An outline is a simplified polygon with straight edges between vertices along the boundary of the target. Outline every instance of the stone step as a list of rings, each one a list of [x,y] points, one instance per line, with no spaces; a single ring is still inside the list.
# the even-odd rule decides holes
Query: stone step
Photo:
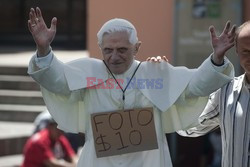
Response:
[[[0,104],[0,121],[10,121],[27,122],[33,122],[38,114],[46,109],[46,107],[42,105],[26,105],[8,104]]]
[[[31,136],[34,129],[34,125],[33,123],[19,122],[8,122],[0,121],[0,132],[1,130],[0,137],[0,156],[11,155],[16,154],[20,154],[23,152],[23,148],[28,138]]]
[[[23,157],[22,156],[23,147],[26,141],[33,131],[34,127],[33,122],[39,113],[45,110],[46,108],[41,100],[42,99],[39,85],[35,83],[31,77],[27,73],[27,69],[28,63],[31,57],[34,53],[34,51],[29,52],[4,54],[0,54],[0,167],[15,167],[20,166]],[[61,51],[56,51],[57,56],[61,61],[66,62],[73,60],[77,58],[88,57],[88,52],[84,51],[67,51],[69,52]]]
[[[4,121],[0,121],[0,129],[1,133],[0,134],[0,138],[1,140],[6,139],[12,139],[22,137],[29,137],[32,133],[35,127],[33,121],[32,123],[24,122],[18,122]],[[1,146],[0,148],[2,148]]]
[[[28,76],[27,71],[27,67],[16,67],[4,66],[0,66],[0,75],[17,75]]]
[[[38,105],[45,105],[44,101],[42,97],[42,95],[40,91],[33,91],[11,90],[4,90],[0,89],[0,104],[21,104]]]
[[[23,159],[24,158],[22,154],[15,154],[17,155],[2,156],[0,158],[0,167],[20,167],[21,163],[22,165]]]
[[[40,90],[40,88],[38,84],[29,76],[25,76],[11,75],[0,75],[0,88],[3,89],[20,90]]]

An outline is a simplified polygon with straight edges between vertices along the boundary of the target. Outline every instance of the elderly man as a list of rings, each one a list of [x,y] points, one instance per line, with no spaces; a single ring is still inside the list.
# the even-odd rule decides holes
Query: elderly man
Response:
[[[215,30],[211,27],[212,41],[214,52],[198,69],[191,70],[184,67],[174,67],[167,63],[156,64],[136,61],[135,57],[141,44],[138,39],[135,27],[125,19],[113,19],[105,23],[97,34],[99,46],[103,56],[103,61],[89,58],[81,59],[65,64],[59,61],[54,55],[50,46],[56,32],[56,18],[52,18],[51,27],[48,29],[44,22],[40,9],[30,9],[30,18],[28,22],[29,29],[37,46],[37,52],[31,59],[28,72],[40,85],[46,105],[57,123],[60,129],[76,133],[81,132],[85,133],[86,141],[77,166],[98,167],[150,167],[154,166],[161,167],[171,167],[172,165],[165,133],[170,133],[182,129],[187,129],[198,117],[207,103],[208,95],[230,81],[234,74],[232,65],[224,56],[225,52],[234,45],[235,27],[230,30],[230,23],[227,23],[223,32],[218,38],[215,34]]]
[[[199,123],[196,127],[189,129],[185,131],[179,131],[178,133],[184,136],[195,137],[207,134],[209,132],[215,129],[220,128],[221,132],[222,144],[222,167],[250,167],[250,20],[239,27],[236,33],[236,51],[238,55],[240,62],[241,67],[244,69],[245,73],[239,77],[235,77],[233,80],[211,95],[209,102],[206,107],[206,108],[199,118]]]

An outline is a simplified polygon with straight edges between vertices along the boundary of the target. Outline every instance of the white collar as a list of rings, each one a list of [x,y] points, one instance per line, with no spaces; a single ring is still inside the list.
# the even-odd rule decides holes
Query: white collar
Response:
[[[121,74],[114,75],[116,74],[113,75],[118,79],[121,78],[130,77],[128,78],[132,77],[133,74],[136,68],[139,63],[138,61],[134,60],[133,61],[131,65],[128,70]]]

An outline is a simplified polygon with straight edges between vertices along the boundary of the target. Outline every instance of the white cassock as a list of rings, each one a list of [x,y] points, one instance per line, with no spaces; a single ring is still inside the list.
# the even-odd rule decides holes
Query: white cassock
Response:
[[[58,124],[59,128],[67,132],[80,132],[85,133],[86,138],[84,147],[81,153],[78,165],[80,167],[153,167],[171,167],[172,165],[165,133],[170,133],[177,130],[189,128],[191,124],[195,123],[198,117],[204,108],[209,94],[221,87],[231,80],[234,75],[233,66],[227,59],[222,67],[213,66],[209,58],[197,69],[190,70],[184,67],[174,67],[165,62],[161,63],[155,63],[143,62],[138,69],[134,77],[141,83],[136,82],[136,86],[126,90],[125,95],[125,101],[122,100],[122,91],[119,89],[88,89],[87,77],[93,77],[103,82],[112,77],[108,72],[103,62],[97,59],[87,58],[79,59],[66,64],[59,61],[51,52],[45,59],[50,59],[47,65],[42,69],[38,69],[37,65],[43,61],[36,58],[36,54],[30,61],[28,72],[40,85],[46,105],[51,114]],[[90,114],[95,113],[118,110],[124,108],[125,109],[149,107],[153,107],[155,127],[158,145],[158,149],[100,158],[96,158],[92,129],[90,121]],[[131,77],[139,63],[138,61],[134,61],[130,68],[124,73],[120,75],[115,75],[116,78],[126,80]],[[154,85],[140,84],[144,81],[155,81]]]

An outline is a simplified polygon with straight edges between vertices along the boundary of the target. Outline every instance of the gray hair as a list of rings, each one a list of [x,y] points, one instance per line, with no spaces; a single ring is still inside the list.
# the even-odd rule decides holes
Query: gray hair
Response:
[[[115,32],[127,32],[129,36],[129,42],[134,45],[135,44],[138,42],[137,32],[133,24],[126,20],[124,19],[116,18],[108,21],[103,25],[97,34],[98,42],[99,45],[102,44],[103,35],[107,33],[109,34]]]

